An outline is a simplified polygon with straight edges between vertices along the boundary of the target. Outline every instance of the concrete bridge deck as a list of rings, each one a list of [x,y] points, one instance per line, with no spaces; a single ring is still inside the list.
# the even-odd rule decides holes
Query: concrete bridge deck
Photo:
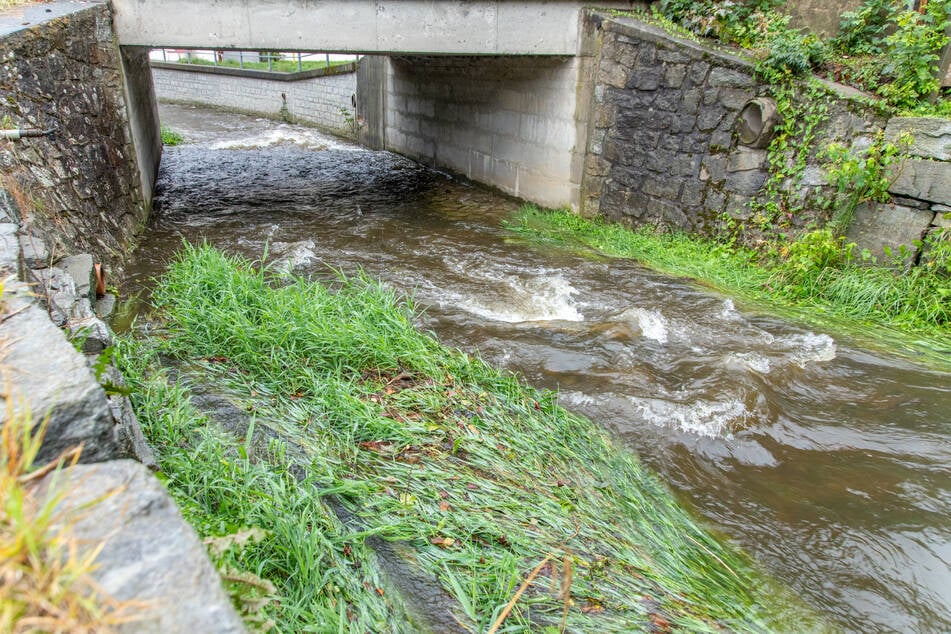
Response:
[[[193,0],[112,0],[118,39],[123,46],[314,51],[391,54],[512,55],[574,56],[578,51],[580,9],[593,3],[574,0],[471,0],[467,1],[401,0],[214,0],[206,3]],[[604,1],[595,3],[599,7],[628,9],[645,5],[641,2]]]

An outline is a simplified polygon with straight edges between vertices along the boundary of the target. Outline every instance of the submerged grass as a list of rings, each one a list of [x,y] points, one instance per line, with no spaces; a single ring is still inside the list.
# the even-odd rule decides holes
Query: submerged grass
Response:
[[[951,278],[932,268],[921,266],[909,272],[901,269],[848,263],[843,256],[835,267],[814,262],[828,245],[793,244],[788,250],[806,252],[799,258],[766,258],[754,251],[683,233],[658,233],[650,228],[633,229],[599,220],[586,220],[568,211],[539,209],[527,204],[507,224],[508,228],[530,238],[589,247],[607,255],[635,259],[652,268],[668,274],[687,277],[757,303],[809,311],[811,319],[820,314],[834,321],[863,325],[885,326],[915,337],[928,348],[951,351]],[[836,249],[844,248],[830,241]]]
[[[433,337],[415,330],[413,304],[367,278],[341,279],[334,289],[300,279],[277,279],[249,263],[209,248],[186,246],[155,290],[154,303],[164,329],[138,342],[126,342],[121,357],[138,390],[136,404],[176,497],[204,536],[225,535],[256,527],[268,536],[250,547],[236,549],[229,564],[274,583],[279,599],[263,609],[281,631],[400,631],[406,615],[378,575],[379,564],[364,539],[372,533],[396,545],[403,562],[442,588],[444,605],[423,607],[448,611],[467,631],[760,631],[819,627],[783,591],[756,572],[747,558],[700,527],[651,473],[589,421],[560,408],[555,394],[527,388],[515,377],[439,344]],[[161,352],[186,364],[200,363],[204,377],[227,387],[234,401],[253,415],[252,427],[293,438],[294,452],[276,444],[258,461],[247,457],[247,442],[208,430],[188,404],[182,369],[174,386],[155,362]],[[289,474],[301,466],[308,474],[299,482]],[[354,521],[339,522],[341,512]]]

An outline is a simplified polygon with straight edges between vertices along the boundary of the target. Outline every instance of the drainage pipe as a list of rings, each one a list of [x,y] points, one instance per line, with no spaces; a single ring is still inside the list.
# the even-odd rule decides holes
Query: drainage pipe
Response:
[[[0,139],[11,140],[18,140],[29,137],[34,137],[51,136],[54,132],[53,130],[31,129],[5,129],[0,131]]]

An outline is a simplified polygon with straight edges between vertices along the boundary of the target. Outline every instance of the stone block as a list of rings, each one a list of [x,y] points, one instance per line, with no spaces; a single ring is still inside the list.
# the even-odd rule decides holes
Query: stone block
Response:
[[[719,103],[728,109],[738,111],[755,96],[755,92],[753,88],[724,88],[719,91]]]
[[[709,180],[714,183],[718,183],[724,180],[726,175],[727,159],[725,155],[708,155],[703,157],[701,164],[701,180]],[[703,178],[704,172],[708,178]]]
[[[644,213],[651,219],[667,226],[679,229],[687,229],[689,224],[686,214],[682,210],[679,204],[665,200],[653,199],[649,199]]]
[[[702,108],[697,118],[697,129],[701,131],[710,131],[715,130],[725,116],[726,112],[722,107],[716,105]]]
[[[663,75],[662,68],[654,66],[655,67],[640,67],[631,72],[630,76],[627,83],[627,87],[631,89],[652,91],[657,89],[660,85]]]
[[[909,132],[915,140],[909,150],[910,154],[919,157],[943,161],[951,161],[951,122],[947,119],[942,119],[923,117],[893,117],[888,122],[885,129],[885,140],[894,143],[902,133]]]
[[[704,184],[696,181],[685,181],[681,195],[681,202],[684,206],[695,207],[699,206],[703,202]]]
[[[710,72],[708,80],[709,85],[718,87],[741,88],[750,88],[755,86],[755,82],[752,76],[735,70],[719,67],[715,67]]]
[[[88,307],[89,316],[81,318],[69,319],[68,324],[71,340],[82,342],[81,351],[85,354],[91,354],[98,355],[106,348],[113,344],[113,336],[111,331],[105,323],[93,314],[91,307]],[[88,300],[81,301],[88,306]]]
[[[687,75],[687,79],[692,86],[699,86],[705,83],[709,69],[710,71],[710,64],[706,62],[697,61],[690,64],[690,65]]]
[[[736,193],[732,193],[727,196],[724,204],[726,213],[736,220],[748,220],[751,215],[750,203],[752,202],[752,197]]]
[[[64,258],[56,264],[56,268],[60,269],[74,281],[76,294],[80,298],[95,299],[96,278],[95,278],[93,257],[89,254],[79,254]]]
[[[726,202],[726,197],[722,192],[714,190],[708,189],[703,202],[705,209],[716,214],[722,213],[724,210]]]
[[[0,223],[0,276],[4,277],[17,274],[19,266],[19,241],[17,237],[17,232],[19,228],[18,224],[14,223]]]
[[[767,164],[767,151],[754,149],[745,147],[739,147],[729,155],[729,160],[727,168],[727,172],[734,172],[765,169]]]
[[[691,89],[683,92],[681,99],[681,112],[688,114],[696,114],[698,111],[700,106],[702,95],[702,91],[698,89]]]
[[[765,182],[768,175],[765,170],[748,170],[750,171],[730,172],[727,173],[724,186],[728,191],[750,197],[754,196],[758,192]]]
[[[890,194],[905,196],[940,204],[951,204],[951,162],[912,158],[902,162],[893,173],[894,181],[889,189]]]
[[[82,355],[76,351],[63,334],[50,320],[49,316],[27,298],[17,293],[8,293],[6,297],[9,315],[0,325],[0,338],[8,341],[4,363],[14,411],[23,411],[28,408],[36,422],[48,416],[48,429],[39,456],[41,462],[54,458],[62,451],[83,443],[84,447],[81,459],[86,462],[105,460],[115,457],[117,449],[114,434],[114,424],[104,392],[96,380]]]
[[[687,69],[685,64],[667,64],[664,68],[663,86],[669,88],[679,88],[681,87],[686,76]]]
[[[847,240],[856,243],[859,249],[868,249],[881,261],[887,260],[883,247],[889,247],[896,255],[901,244],[907,246],[912,254],[912,260],[917,250],[913,243],[917,240],[921,240],[931,225],[935,215],[930,211],[917,210],[897,205],[870,202],[859,205],[856,209],[851,223],[846,232]]]
[[[19,239],[19,246],[25,268],[30,269],[37,269],[50,266],[52,262],[51,253],[47,241],[36,230],[28,229],[20,233]]]
[[[140,463],[130,460],[118,460],[96,465],[82,465],[45,477],[43,487],[62,486],[70,492],[57,507],[57,515],[74,517],[73,531],[87,554],[102,544],[101,550],[96,556],[94,578],[105,592],[118,601],[137,601],[144,605],[136,620],[118,625],[115,630],[122,634],[162,634],[174,632],[243,633],[245,629],[222,587],[220,577],[208,558],[205,548],[192,528],[186,523],[163,485]]]
[[[653,178],[649,178],[644,181],[642,189],[646,194],[656,198],[662,198],[667,200],[676,201],[679,199],[682,183],[679,179],[669,178],[665,179]]]

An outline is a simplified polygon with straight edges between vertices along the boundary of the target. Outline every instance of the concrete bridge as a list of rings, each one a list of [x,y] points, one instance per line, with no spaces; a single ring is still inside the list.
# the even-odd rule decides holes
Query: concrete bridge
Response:
[[[112,0],[117,34],[122,45],[134,46],[260,50],[299,50],[377,54],[522,55],[549,55],[572,56],[578,52],[580,9],[588,3],[571,0],[474,0],[463,1],[435,0],[216,0],[208,3],[191,0]],[[645,5],[641,2],[594,2],[600,8],[633,8]]]
[[[144,60],[149,48],[161,47],[365,53],[358,80],[356,117],[361,121],[360,138],[368,147],[390,150],[544,205],[578,207],[587,129],[592,59],[584,47],[583,2],[564,0],[472,0],[467,2],[420,0],[217,0],[209,3],[190,0],[112,0],[116,33],[126,60]],[[636,8],[641,2],[598,2],[598,7]],[[155,136],[147,120],[138,133],[144,139]]]

